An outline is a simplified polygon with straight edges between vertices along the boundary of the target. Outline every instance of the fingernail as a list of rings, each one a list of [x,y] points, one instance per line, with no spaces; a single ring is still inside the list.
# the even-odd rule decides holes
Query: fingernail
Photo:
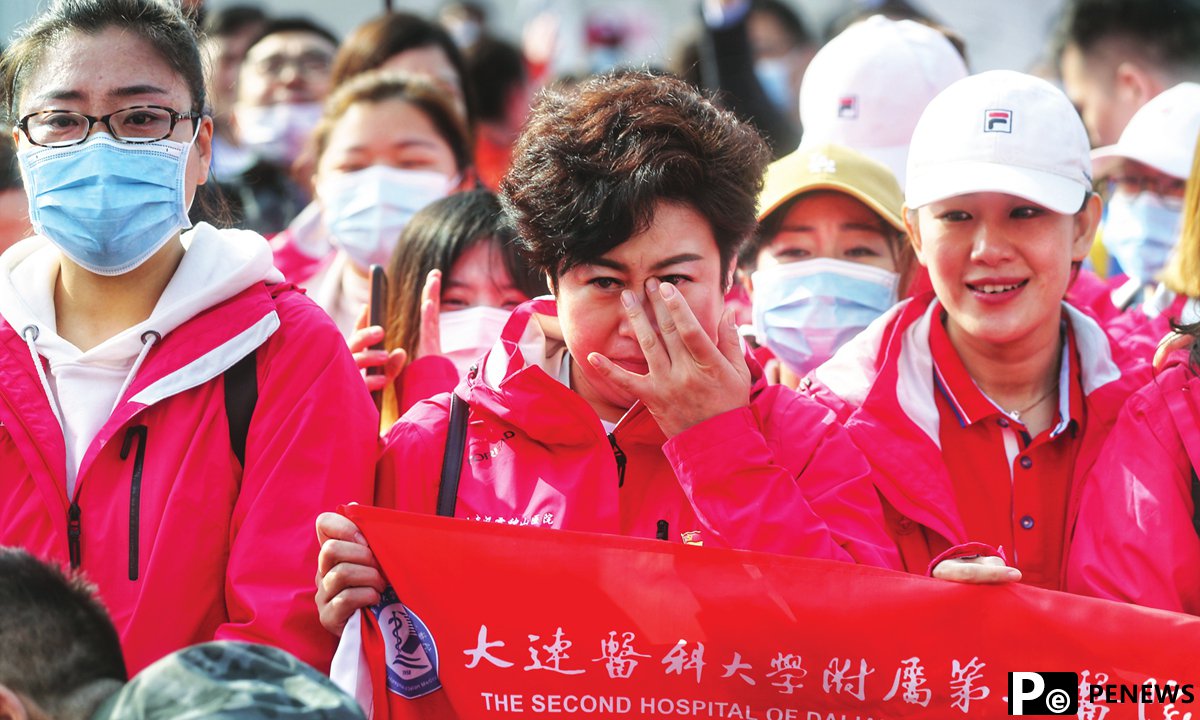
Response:
[[[1020,571],[1011,567],[1007,569],[1007,576],[1014,579],[1020,577]]]
[[[587,356],[588,361],[594,368],[600,368],[601,364],[600,360],[597,354],[592,353]]]
[[[649,293],[657,292],[660,284],[656,278],[651,278],[646,281],[645,285]]]
[[[354,538],[356,543],[366,545],[367,543],[365,538],[360,532],[356,532]]]
[[[621,301],[624,307],[628,309],[633,307],[635,302],[634,294],[629,290],[623,290],[621,294]]]
[[[669,299],[675,297],[676,291],[673,285],[669,283],[663,283],[661,286],[661,294],[665,299]]]

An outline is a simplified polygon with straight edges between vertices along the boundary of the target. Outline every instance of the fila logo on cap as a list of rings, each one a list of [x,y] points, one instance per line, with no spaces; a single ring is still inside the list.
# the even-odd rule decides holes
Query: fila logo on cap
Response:
[[[857,96],[851,95],[839,98],[837,114],[838,118],[844,118],[853,119],[858,117],[858,103]]]
[[[984,132],[995,132],[1012,133],[1012,111],[1000,109],[990,109],[985,111],[985,115]]]

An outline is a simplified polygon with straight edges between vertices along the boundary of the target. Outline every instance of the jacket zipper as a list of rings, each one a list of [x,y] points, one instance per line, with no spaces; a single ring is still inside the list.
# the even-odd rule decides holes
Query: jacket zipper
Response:
[[[618,488],[623,487],[627,457],[616,442],[615,437],[613,433],[608,433],[608,437],[617,467],[618,481]]]
[[[82,510],[74,498],[69,505],[68,514],[68,536],[70,567],[73,569],[79,569],[81,562],[81,549],[80,545],[81,525],[80,515]]]
[[[148,429],[147,425],[138,425],[129,428],[126,432],[120,456],[121,460],[127,460],[134,438],[138,438],[138,447],[135,456],[130,489],[128,571],[129,580],[134,581],[138,580],[139,562],[140,501],[140,494]]]

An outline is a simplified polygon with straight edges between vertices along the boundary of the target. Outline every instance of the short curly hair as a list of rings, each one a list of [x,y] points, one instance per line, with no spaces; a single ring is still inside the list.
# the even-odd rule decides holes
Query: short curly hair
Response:
[[[503,207],[516,225],[520,246],[531,262],[557,286],[557,278],[577,265],[591,262],[650,226],[658,202],[677,202],[691,207],[710,223],[718,248],[724,277],[743,242],[754,233],[756,201],[771,152],[755,130],[678,78],[641,72],[623,72],[591,78],[572,89],[550,89],[540,94],[514,152],[513,162],[500,187]]]

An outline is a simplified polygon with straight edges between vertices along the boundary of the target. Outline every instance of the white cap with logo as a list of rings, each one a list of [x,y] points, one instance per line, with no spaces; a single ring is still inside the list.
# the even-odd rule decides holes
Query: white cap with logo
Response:
[[[888,166],[904,185],[905,160],[913,128],[926,104],[943,89],[969,72],[961,56],[944,34],[933,28],[910,20],[894,21],[882,16],[873,16],[849,27],[817,51],[804,74],[800,91],[800,117],[804,132],[800,147],[833,144],[849,147]]]
[[[977,74],[954,83],[929,103],[915,128],[909,153],[905,203],[910,210],[954,196],[984,192],[997,192],[1021,197],[1064,215],[1078,213],[1092,187],[1089,139],[1077,111],[1062,91],[1045,80],[1014,71],[998,70]]]
[[[1111,174],[1121,159],[1132,159],[1176,178],[1185,179],[1190,175],[1194,148],[1200,131],[1200,84],[1185,81],[1155,96],[1134,114],[1116,144],[1098,148],[1092,154],[1094,171],[1098,178]]]

